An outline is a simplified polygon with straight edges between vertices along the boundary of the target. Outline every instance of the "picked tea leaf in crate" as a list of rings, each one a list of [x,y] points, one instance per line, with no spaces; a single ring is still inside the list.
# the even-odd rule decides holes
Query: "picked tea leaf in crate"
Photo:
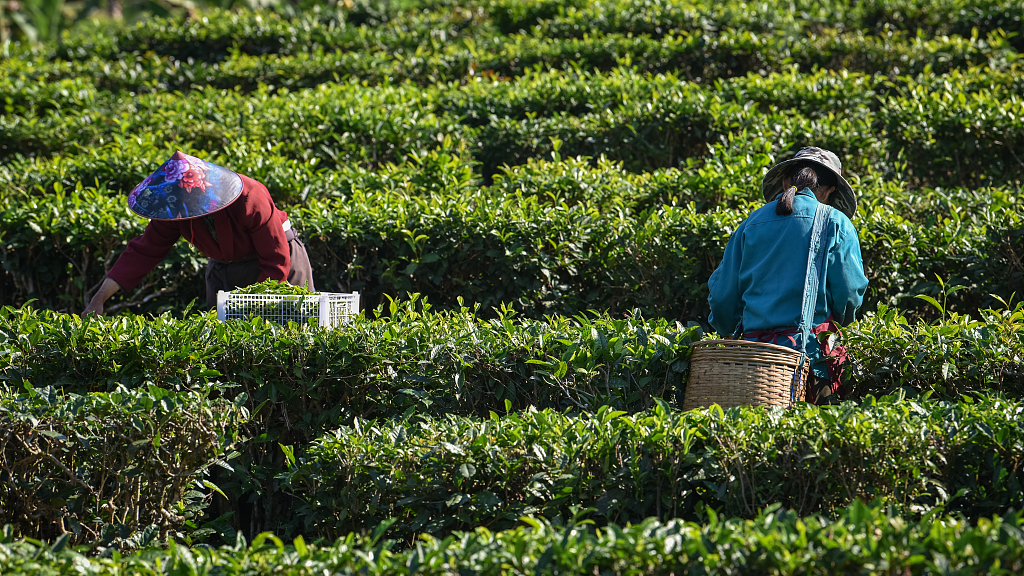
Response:
[[[336,328],[359,312],[360,296],[358,292],[348,293],[330,293],[324,292],[304,294],[244,293],[219,291],[217,301],[217,316],[219,321],[226,321],[232,319],[247,319],[258,316],[265,320],[285,325],[292,321],[300,325]]]

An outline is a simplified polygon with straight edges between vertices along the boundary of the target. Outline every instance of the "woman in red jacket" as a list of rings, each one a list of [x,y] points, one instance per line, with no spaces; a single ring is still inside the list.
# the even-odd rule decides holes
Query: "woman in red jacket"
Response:
[[[209,258],[206,275],[207,307],[214,308],[218,290],[229,290],[272,279],[313,288],[310,263],[304,246],[291,227],[287,214],[277,208],[265,186],[258,181],[178,151],[175,155],[136,187],[128,197],[130,210],[151,220],[143,234],[131,240],[82,314],[103,313],[105,301],[120,289],[129,291],[135,288],[146,274],[163,261],[177,240],[183,237]]]

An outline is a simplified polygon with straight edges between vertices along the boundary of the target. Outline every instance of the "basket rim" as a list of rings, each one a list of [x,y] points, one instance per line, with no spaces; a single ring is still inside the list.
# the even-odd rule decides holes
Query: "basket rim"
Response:
[[[792,348],[787,347],[771,343],[761,342],[753,342],[744,340],[718,339],[713,340],[704,340],[696,342],[692,345],[695,348],[700,347],[723,346],[732,346],[754,348],[760,348],[782,353],[785,353],[799,356],[800,352]]]
[[[325,296],[329,299],[340,299],[344,300],[353,299],[360,293],[356,292],[341,293],[335,292],[318,292],[311,294],[277,294],[273,293],[253,294],[238,293],[231,291],[224,291],[228,299],[245,298],[265,299],[282,298],[286,297],[293,299],[318,299]]]

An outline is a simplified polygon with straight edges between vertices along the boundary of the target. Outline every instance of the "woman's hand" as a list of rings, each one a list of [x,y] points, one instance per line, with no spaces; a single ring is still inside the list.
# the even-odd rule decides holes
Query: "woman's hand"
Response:
[[[107,299],[120,289],[120,286],[113,280],[109,278],[105,278],[104,282],[92,298],[87,306],[79,315],[83,318],[91,314],[95,314],[101,317],[104,313],[104,305]]]
[[[91,314],[94,314],[101,317],[104,313],[104,303],[91,301],[87,307],[78,315],[83,318]]]

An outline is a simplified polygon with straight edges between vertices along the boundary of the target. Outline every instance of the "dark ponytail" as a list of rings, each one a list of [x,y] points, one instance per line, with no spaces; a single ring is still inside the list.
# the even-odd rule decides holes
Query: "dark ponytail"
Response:
[[[791,186],[779,197],[776,208],[776,215],[788,215],[793,213],[793,202],[797,191],[807,188],[816,193],[820,187],[835,187],[838,183],[836,176],[830,170],[811,164],[797,165],[791,176]]]
[[[790,186],[779,198],[777,203],[776,210],[776,215],[789,215],[793,213],[793,203],[797,190],[796,186]]]

